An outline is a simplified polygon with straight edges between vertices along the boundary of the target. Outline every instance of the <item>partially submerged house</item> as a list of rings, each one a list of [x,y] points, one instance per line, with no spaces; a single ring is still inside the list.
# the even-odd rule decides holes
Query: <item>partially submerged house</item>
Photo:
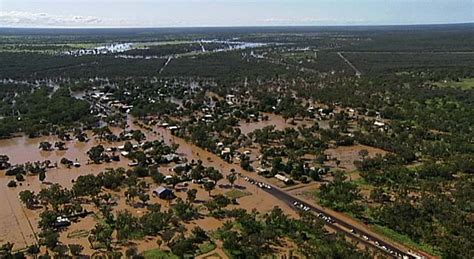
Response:
[[[161,199],[171,199],[175,198],[175,196],[172,190],[161,186],[153,190],[153,195],[160,198]]]

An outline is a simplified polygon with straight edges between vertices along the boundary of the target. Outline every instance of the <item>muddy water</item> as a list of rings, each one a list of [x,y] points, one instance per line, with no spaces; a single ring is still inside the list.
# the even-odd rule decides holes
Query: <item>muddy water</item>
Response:
[[[59,140],[54,136],[32,139],[21,137],[0,141],[0,154],[5,154],[9,156],[12,164],[30,161],[42,161],[47,159],[57,163],[63,157],[73,160],[78,159],[82,166],[78,168],[67,169],[61,165],[57,168],[48,170],[46,182],[58,183],[65,187],[70,188],[73,180],[79,176],[91,173],[96,174],[108,168],[127,167],[128,160],[122,158],[120,162],[106,163],[99,165],[86,165],[87,157],[86,152],[93,146],[99,144],[97,140],[91,139],[88,143],[79,143],[75,141],[67,142],[68,150],[59,152],[44,152],[39,150],[38,146],[41,141],[47,141],[54,142]],[[14,177],[8,177],[0,172],[0,193],[1,197],[0,210],[0,244],[7,241],[15,243],[15,250],[38,242],[36,235],[39,215],[39,211],[32,211],[25,208],[19,203],[18,193],[23,190],[31,190],[37,192],[46,187],[45,183],[41,184],[36,176],[28,176],[21,186],[14,188],[7,188],[7,183]],[[163,140],[168,144],[174,143],[179,144],[178,152],[191,160],[202,160],[205,166],[212,166],[220,170],[225,176],[232,168],[239,172],[245,174],[238,165],[228,164],[215,155],[188,143],[182,139],[172,136],[170,132],[159,127],[155,133],[142,129],[145,133],[148,140]],[[279,206],[289,213],[294,214],[292,210],[282,202],[243,180],[239,179],[236,183],[245,187],[253,195],[242,198],[240,207],[250,210],[254,208],[262,212],[266,212],[275,206]],[[94,221],[86,220],[77,226],[88,230],[93,227]],[[132,124],[133,118],[129,116],[128,121],[131,129],[140,129],[137,125]],[[207,228],[214,229],[220,226],[209,220]],[[156,247],[156,242],[144,242],[145,247]],[[201,190],[198,198],[207,197],[207,193]],[[122,143],[109,144],[104,142],[105,147],[122,145]],[[86,247],[86,240],[77,240]],[[217,189],[216,193],[225,191]],[[113,129],[115,133],[121,129]],[[87,134],[92,138],[92,134]],[[227,180],[222,180],[223,184]]]
[[[355,145],[353,146],[341,146],[334,149],[329,149],[325,151],[325,154],[329,156],[330,159],[336,159],[341,162],[339,166],[340,169],[343,169],[349,172],[356,170],[354,162],[361,159],[361,157],[358,153],[362,150],[368,150],[368,157],[375,157],[377,154],[384,155],[388,152],[377,148],[363,145]],[[329,166],[337,167],[334,161],[330,161],[325,164]]]
[[[60,167],[48,170],[45,182],[54,183],[58,183],[65,187],[72,187],[71,181],[81,175],[92,173],[96,174],[108,168],[113,167],[127,167],[127,160],[123,159],[119,162],[114,162],[109,164],[105,163],[100,165],[86,165],[88,158],[86,153],[93,145],[102,144],[107,147],[120,145],[121,143],[108,144],[99,142],[93,139],[86,143],[82,143],[75,141],[66,142],[67,151],[54,151],[48,152],[39,150],[39,143],[43,141],[48,141],[52,143],[60,140],[56,137],[52,136],[32,139],[24,136],[10,139],[0,140],[0,154],[9,155],[11,164],[49,160],[53,163],[57,162]],[[4,176],[4,172],[0,172],[0,193],[1,197],[0,208],[0,244],[7,241],[15,243],[15,248],[21,248],[36,243],[35,231],[37,233],[37,217],[36,212],[25,209],[20,203],[18,197],[18,193],[23,190],[31,190],[37,193],[43,188],[48,186],[41,184],[36,176],[27,176],[25,181],[20,184],[17,188],[8,188],[7,183],[15,177]],[[71,160],[77,160],[81,163],[82,167],[68,169],[58,163],[63,156]],[[93,137],[89,131],[88,136]]]
[[[50,160],[54,163],[59,161],[62,157],[66,157],[70,159],[76,159],[86,162],[87,157],[85,153],[96,143],[92,141],[86,143],[80,143],[76,141],[70,141],[65,143],[68,150],[62,151],[42,151],[38,148],[41,142],[46,141],[53,144],[57,141],[61,141],[56,137],[50,136],[31,139],[26,136],[23,136],[0,141],[0,154],[4,154],[9,156],[11,164],[21,164],[30,161],[39,161]]]
[[[248,122],[248,123],[244,120],[239,122],[239,127],[242,134],[246,135],[251,132],[258,129],[262,129],[268,126],[275,126],[275,130],[283,130],[286,128],[295,128],[303,125],[310,126],[315,123],[307,120],[303,121],[295,121],[296,125],[290,124],[290,120],[286,121],[282,116],[268,113],[264,113],[262,114],[268,116],[268,120],[264,121],[252,122]]]

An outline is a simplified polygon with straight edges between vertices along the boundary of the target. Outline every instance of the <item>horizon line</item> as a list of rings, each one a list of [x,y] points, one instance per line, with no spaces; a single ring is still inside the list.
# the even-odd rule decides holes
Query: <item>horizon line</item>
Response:
[[[316,25],[299,24],[287,25],[204,25],[182,26],[83,26],[85,27],[77,26],[40,26],[36,27],[26,26],[6,26],[0,25],[0,29],[186,29],[209,28],[282,28],[297,27],[301,28],[306,27],[306,28],[313,27],[396,27],[425,26],[432,26],[455,25],[474,25],[474,21],[467,22],[459,22],[437,23],[392,23],[370,24],[338,24]]]

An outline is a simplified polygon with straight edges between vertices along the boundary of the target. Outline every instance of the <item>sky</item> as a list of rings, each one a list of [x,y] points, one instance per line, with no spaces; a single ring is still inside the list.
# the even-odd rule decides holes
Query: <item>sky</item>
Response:
[[[387,25],[410,24],[433,24],[474,22],[474,0],[0,0],[0,27],[186,27],[209,26],[268,26],[309,25],[315,26],[322,25]]]

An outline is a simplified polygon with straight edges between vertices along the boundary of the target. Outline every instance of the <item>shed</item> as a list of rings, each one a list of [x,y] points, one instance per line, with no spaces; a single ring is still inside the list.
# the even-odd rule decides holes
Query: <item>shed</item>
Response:
[[[153,190],[153,195],[154,195],[162,199],[171,199],[175,198],[173,191],[167,188],[161,186]]]
[[[289,182],[290,179],[280,174],[276,174],[275,177],[276,178],[281,181],[285,183]]]

